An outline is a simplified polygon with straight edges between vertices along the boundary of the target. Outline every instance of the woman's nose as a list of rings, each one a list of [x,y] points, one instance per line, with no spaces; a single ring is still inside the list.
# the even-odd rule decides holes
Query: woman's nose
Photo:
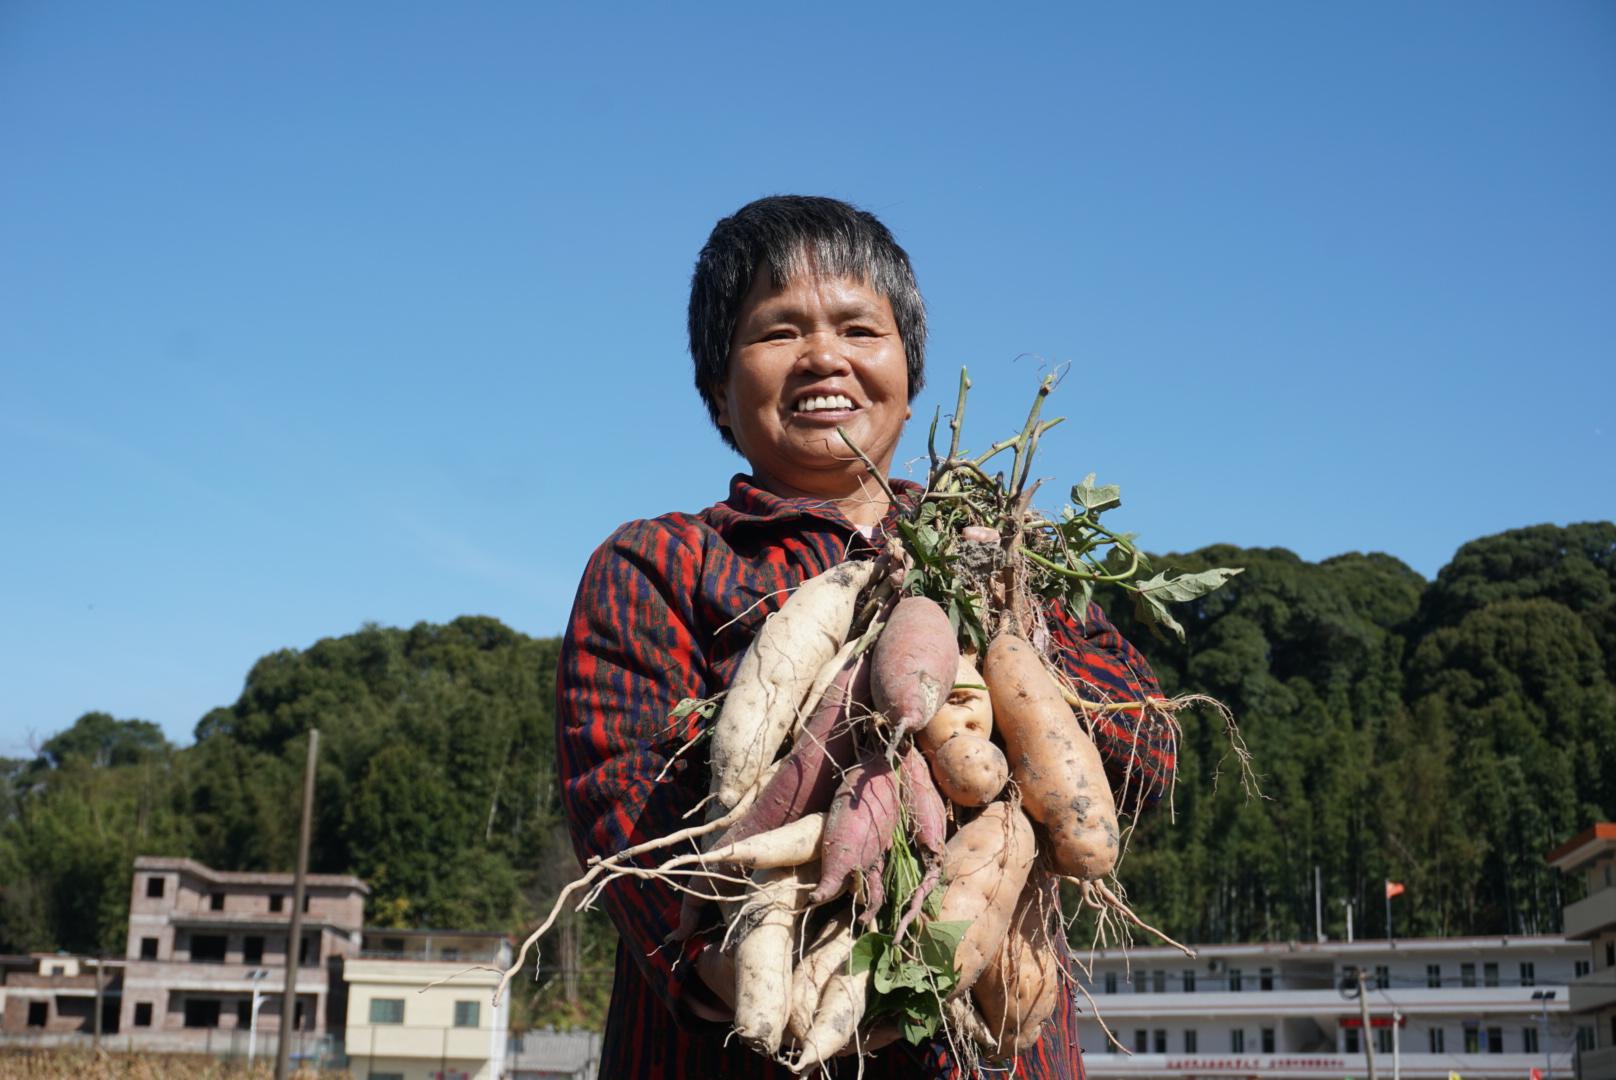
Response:
[[[849,370],[850,366],[844,353],[840,336],[833,333],[817,333],[805,335],[803,348],[799,356],[799,366],[816,374],[832,374]]]

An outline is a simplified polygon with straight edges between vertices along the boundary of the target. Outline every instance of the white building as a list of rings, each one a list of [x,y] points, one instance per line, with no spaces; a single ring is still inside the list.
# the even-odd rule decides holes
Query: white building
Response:
[[[1570,987],[1570,1006],[1579,1028],[1579,1077],[1583,1080],[1616,1080],[1616,823],[1598,823],[1549,854],[1549,863],[1564,873],[1583,876],[1586,896],[1563,910],[1566,937],[1591,944],[1592,956],[1582,965]]]
[[[1092,979],[1082,982],[1104,1022],[1123,1047],[1110,1044],[1080,995],[1080,1034],[1087,1072],[1095,1079],[1213,1076],[1282,1077],[1365,1077],[1367,1073],[1361,1007],[1355,993],[1357,968],[1365,971],[1371,1036],[1378,1076],[1441,1080],[1456,1072],[1466,1080],[1526,1080],[1534,1068],[1569,1079],[1578,1034],[1569,1020],[1567,988],[1587,959],[1587,944],[1555,936],[1201,946],[1195,959],[1164,947],[1100,951],[1093,956]]]
[[[511,946],[502,934],[452,931],[365,929],[361,954],[346,961],[345,974],[348,995],[345,1039],[349,1073],[356,1080],[500,1080],[504,1077],[509,1022],[508,996],[496,1007],[491,1001],[500,973],[511,964]]]

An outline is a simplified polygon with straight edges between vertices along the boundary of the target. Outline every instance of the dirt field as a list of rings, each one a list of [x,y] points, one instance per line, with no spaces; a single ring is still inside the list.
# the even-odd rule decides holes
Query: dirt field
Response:
[[[240,1064],[191,1055],[177,1056],[148,1054],[104,1053],[98,1058],[87,1051],[67,1050],[21,1050],[0,1052],[0,1080],[268,1080],[273,1074],[273,1061],[257,1062],[251,1071]],[[319,1072],[303,1069],[292,1074],[298,1080],[341,1080],[350,1076],[349,1072]]]

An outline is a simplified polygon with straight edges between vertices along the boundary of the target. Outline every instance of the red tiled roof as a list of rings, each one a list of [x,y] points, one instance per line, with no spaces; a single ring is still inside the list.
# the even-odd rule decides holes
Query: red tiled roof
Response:
[[[1616,842],[1616,823],[1602,822],[1595,824],[1588,829],[1550,851],[1546,857],[1547,863],[1554,864],[1571,855],[1583,846],[1600,841]]]

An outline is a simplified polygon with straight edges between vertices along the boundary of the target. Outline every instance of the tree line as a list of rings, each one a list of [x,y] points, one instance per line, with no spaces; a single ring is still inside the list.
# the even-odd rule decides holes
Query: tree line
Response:
[[[1149,656],[1167,693],[1209,693],[1234,713],[1262,794],[1245,792],[1222,716],[1208,708],[1181,713],[1180,780],[1172,797],[1133,822],[1119,877],[1138,913],[1182,941],[1306,939],[1315,929],[1315,866],[1322,880],[1325,932],[1339,938],[1351,899],[1360,936],[1384,935],[1383,881],[1405,883],[1394,912],[1398,936],[1554,932],[1573,885],[1546,866],[1544,853],[1595,821],[1616,818],[1616,523],[1519,529],[1467,543],[1431,582],[1388,555],[1347,554],[1312,564],[1283,549],[1208,548],[1155,561],[1193,571],[1217,565],[1245,566],[1245,573],[1182,613],[1187,642],[1154,639],[1116,597],[1107,610]],[[222,870],[288,870],[295,859],[301,770],[309,727],[322,730],[312,870],[360,875],[371,884],[367,924],[524,931],[578,869],[559,816],[552,710],[557,640],[527,637],[487,617],[463,617],[443,626],[377,627],[264,656],[251,668],[238,701],[201,718],[192,746],[174,747],[154,724],[93,711],[44,742],[34,758],[0,762],[0,951],[123,952],[132,858],[139,854],[186,855]],[[547,955],[568,977],[523,984],[518,1014],[529,1023],[592,1019],[608,990],[614,935],[599,915],[571,919]]]

